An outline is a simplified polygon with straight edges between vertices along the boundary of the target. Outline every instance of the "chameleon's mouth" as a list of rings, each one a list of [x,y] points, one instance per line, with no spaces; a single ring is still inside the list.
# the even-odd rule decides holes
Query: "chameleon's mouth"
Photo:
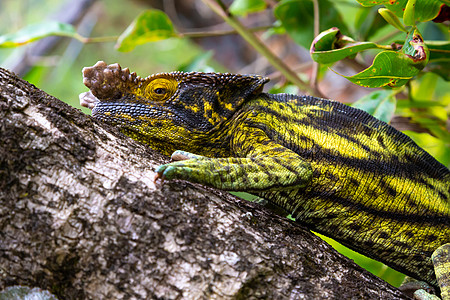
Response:
[[[157,126],[156,122],[159,120],[167,120],[169,116],[171,120],[181,122],[182,119],[171,111],[162,107],[156,107],[134,102],[125,102],[121,99],[116,101],[101,101],[90,92],[81,93],[79,96],[81,106],[86,107],[92,110],[92,115],[94,118],[110,124],[138,125],[144,122]]]
[[[121,124],[138,125],[144,123],[148,124],[150,126],[157,126],[158,121],[164,121],[171,120],[175,123],[181,123],[182,120],[175,114],[171,111],[166,109],[161,109],[161,107],[155,107],[140,103],[130,103],[119,101],[113,101],[103,102],[101,101],[97,102],[92,110],[92,116],[97,119],[101,120],[108,123]]]
[[[192,124],[187,123],[184,118],[166,107],[160,106],[152,106],[142,103],[131,101],[125,101],[121,99],[104,101],[100,100],[89,91],[79,95],[80,103],[83,107],[86,107],[92,110],[92,117],[98,120],[126,131],[141,135],[148,135],[161,134],[166,128],[176,128],[180,126],[192,132],[196,131]]]
[[[163,139],[178,132],[178,128],[182,128],[187,132],[195,133],[195,129],[188,124],[181,117],[165,107],[154,107],[142,103],[130,102],[123,102],[123,100],[117,100],[115,101],[97,101],[92,110],[92,117],[98,120],[118,128],[125,134],[140,137],[145,140],[158,138]]]

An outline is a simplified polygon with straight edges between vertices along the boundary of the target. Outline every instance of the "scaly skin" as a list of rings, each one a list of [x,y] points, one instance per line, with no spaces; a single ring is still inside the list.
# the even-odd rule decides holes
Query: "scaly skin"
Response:
[[[280,94],[276,95],[261,93],[262,87],[269,79],[258,76],[206,73],[185,73],[179,72],[159,74],[142,79],[117,65],[110,65],[100,62],[93,67],[83,69],[84,81],[98,101],[93,110],[94,117],[119,127],[125,134],[167,155],[175,151],[173,158],[186,159],[161,166],[157,169],[158,177],[166,179],[183,179],[231,191],[250,191],[278,205],[313,230],[333,238],[354,250],[373,258],[417,279],[425,281],[434,286],[438,286],[431,257],[434,251],[444,244],[450,243],[450,171],[413,142],[410,138],[364,112],[333,101],[311,97]],[[436,260],[436,273],[441,282],[447,282],[447,287],[442,286],[442,296],[447,300],[450,269],[447,246],[434,256],[443,258],[447,253],[447,260]],[[87,97],[84,105],[92,107],[92,98]]]

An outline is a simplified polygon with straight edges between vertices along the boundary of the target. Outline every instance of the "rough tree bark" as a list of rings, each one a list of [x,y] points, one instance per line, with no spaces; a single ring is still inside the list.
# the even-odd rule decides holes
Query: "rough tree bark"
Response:
[[[154,166],[165,163],[168,159],[123,136],[114,129],[98,122],[0,68],[0,290],[13,285],[45,288],[61,299],[249,299],[257,298],[276,299],[405,299],[399,291],[342,256],[307,230],[258,206],[231,196],[224,192],[185,182],[166,182],[158,187],[152,182]]]

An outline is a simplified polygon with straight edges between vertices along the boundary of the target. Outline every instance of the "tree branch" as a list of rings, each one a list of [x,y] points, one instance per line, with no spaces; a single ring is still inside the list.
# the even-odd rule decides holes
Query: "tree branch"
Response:
[[[60,299],[126,299],[133,298],[196,299],[200,298],[241,299],[257,298],[280,299],[291,298],[404,299],[400,292],[345,258],[309,231],[258,206],[233,197],[227,193],[184,182],[167,182],[162,186],[155,186],[152,180],[154,166],[168,161],[168,159],[123,136],[114,128],[105,126],[4,70],[0,69],[0,289],[14,285],[37,287],[48,290]]]

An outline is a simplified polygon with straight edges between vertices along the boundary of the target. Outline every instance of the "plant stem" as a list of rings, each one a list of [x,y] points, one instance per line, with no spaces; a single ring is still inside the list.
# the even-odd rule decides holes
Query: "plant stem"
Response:
[[[201,0],[234,29],[240,35],[257,51],[266,58],[269,62],[271,64],[282,73],[285,78],[303,90],[315,96],[321,96],[320,92],[312,88],[298,77],[296,73],[287,66],[281,59],[276,56],[267,48],[265,44],[237,20],[237,19],[227,12],[225,7],[221,0]]]
[[[390,39],[396,35],[402,32],[398,30],[393,30],[393,31],[375,41],[376,44],[381,43],[389,39]]]
[[[86,37],[78,36],[80,37],[75,37],[79,40],[84,43],[95,43],[112,42],[116,42],[119,37],[118,36],[114,36],[96,37]]]
[[[390,45],[380,45],[376,44],[376,48],[386,50],[393,50],[392,46]]]
[[[179,37],[197,38],[228,35],[233,34],[237,34],[237,31],[232,29],[232,30],[201,31],[198,31],[178,33]],[[257,27],[249,28],[247,29],[252,32],[266,30],[270,28],[272,28],[272,26],[261,26]]]
[[[319,5],[318,0],[313,0],[314,23],[314,35],[315,37],[319,35],[320,28],[319,9]],[[318,90],[318,78],[319,64],[315,62],[313,64],[310,82],[310,86],[315,90]]]
[[[188,32],[178,33],[178,37],[199,38],[205,37],[220,36],[233,34],[237,34],[237,31],[232,29],[233,30],[210,31],[206,31]],[[94,43],[111,42],[115,42],[120,37],[118,36],[94,37],[84,37],[78,34],[74,34],[76,35],[72,36],[83,43]],[[247,29],[252,32],[266,30],[273,27],[271,26],[260,26]]]

